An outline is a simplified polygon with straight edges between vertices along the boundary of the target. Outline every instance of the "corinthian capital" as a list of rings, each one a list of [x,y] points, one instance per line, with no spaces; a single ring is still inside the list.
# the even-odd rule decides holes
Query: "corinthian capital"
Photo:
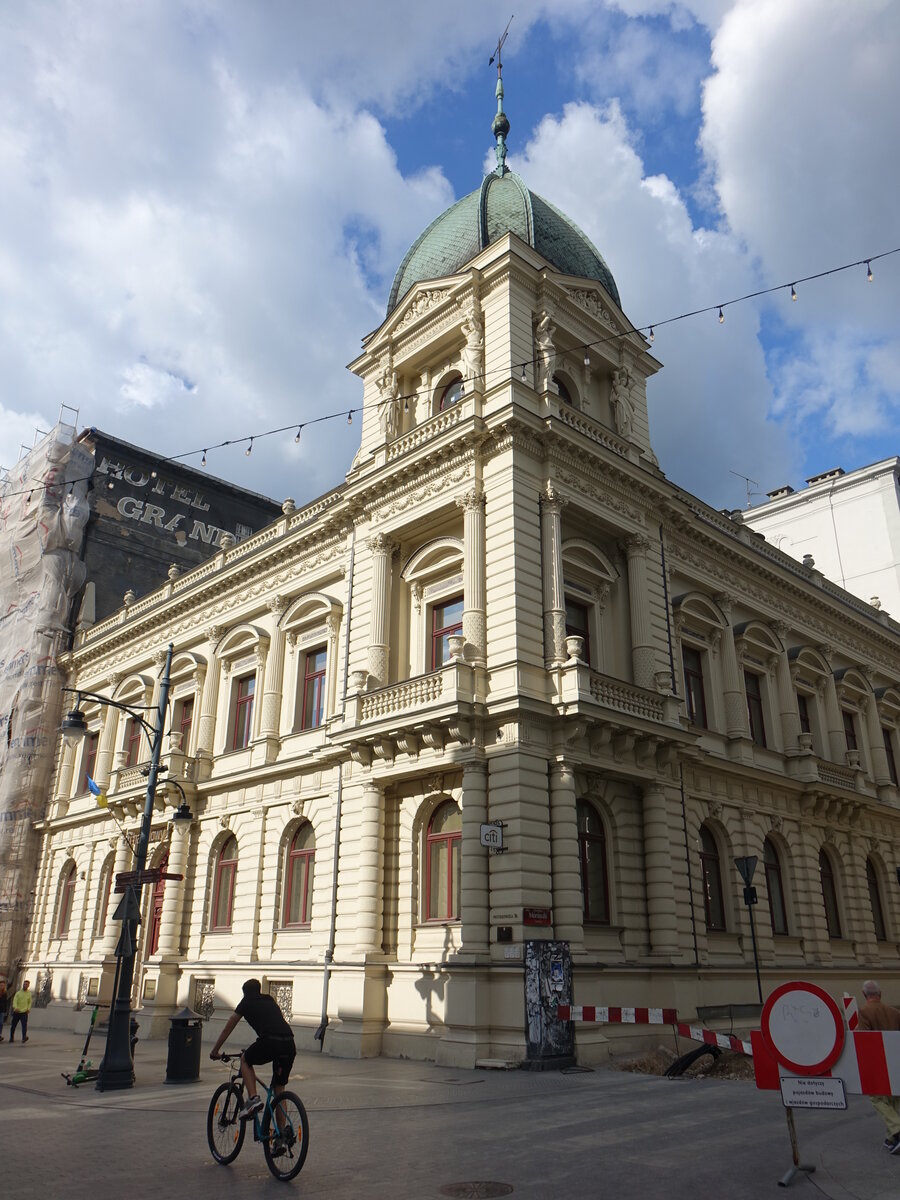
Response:
[[[540,497],[542,511],[549,514],[559,515],[568,503],[568,500],[555,488],[549,483]]]
[[[367,540],[367,546],[375,555],[391,556],[396,549],[396,545],[387,535],[379,533],[372,536]]]
[[[465,511],[471,511],[484,508],[486,496],[483,490],[478,484],[463,495],[456,498],[455,502],[457,506]]]

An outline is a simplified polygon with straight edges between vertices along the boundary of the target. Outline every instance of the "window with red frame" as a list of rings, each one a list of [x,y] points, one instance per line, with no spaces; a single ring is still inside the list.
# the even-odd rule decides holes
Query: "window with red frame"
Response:
[[[210,917],[210,930],[215,931],[226,931],[231,929],[232,923],[234,894],[238,856],[238,848],[236,838],[231,834],[220,849],[216,859],[213,883],[213,893]]]
[[[99,742],[99,732],[89,732],[85,739],[82,757],[82,773],[79,790],[82,794],[89,791],[88,778],[93,779],[95,768]]]
[[[591,651],[589,625],[589,611],[587,606],[566,597],[565,602],[565,623],[566,636],[577,636],[582,638],[584,642],[583,660],[589,665],[591,664]]]
[[[432,608],[432,644],[431,669],[436,670],[449,661],[449,637],[462,632],[462,620],[464,601],[460,595]]]
[[[777,850],[770,839],[765,838],[763,850],[763,861],[770,912],[770,918],[773,934],[786,936],[789,932],[781,867]]]
[[[321,727],[323,722],[325,705],[325,685],[327,662],[327,650],[324,645],[306,652],[304,659],[301,706],[299,729],[304,730]]]
[[[583,921],[591,923],[610,924],[606,837],[602,820],[596,809],[588,802],[579,799],[576,807],[579,853],[583,898]]]
[[[461,835],[461,813],[454,801],[446,801],[437,808],[430,821],[426,837],[426,878],[425,885],[426,905],[425,920],[430,921],[449,921],[459,919],[459,878]]]
[[[722,888],[721,867],[718,846],[712,833],[705,825],[700,828],[701,849],[700,856],[706,925],[709,931],[726,931],[726,922]]]
[[[234,716],[229,749],[234,750],[242,749],[249,745],[252,734],[252,725],[255,684],[255,675],[251,674],[236,680],[234,686]]]
[[[65,868],[61,879],[59,897],[59,903],[56,930],[56,938],[67,938],[69,931],[77,876],[75,863],[71,860]]]
[[[751,738],[754,743],[761,747],[766,747],[766,736],[761,688],[760,676],[745,670],[744,677],[746,698]]]
[[[194,712],[194,697],[190,696],[178,701],[176,705],[173,723],[173,728],[181,734],[181,748],[183,753],[189,753],[191,732]]]
[[[130,717],[126,726],[125,749],[125,767],[133,767],[139,763],[141,755],[141,743],[143,736],[142,727],[138,721]]]
[[[858,751],[858,743],[854,715],[846,709],[842,709],[842,718],[846,741],[846,747],[848,751]]]
[[[285,927],[309,926],[311,919],[315,849],[314,831],[308,821],[299,827],[289,845],[285,867],[285,893],[283,923]]]
[[[98,892],[98,903],[94,934],[100,937],[105,931],[108,917],[109,905],[112,889],[114,866],[114,855],[109,855],[101,871]]]
[[[808,699],[804,693],[797,693],[797,702],[800,727],[801,732],[807,734],[811,734],[811,720]]]
[[[842,933],[837,893],[833,869],[829,856],[824,849],[820,851],[819,860],[820,877],[826,918],[827,931],[830,939],[841,939]]]
[[[887,941],[887,935],[883,909],[881,901],[880,890],[876,869],[871,859],[867,859],[866,866],[866,876],[875,933],[878,941]]]
[[[166,880],[160,878],[155,884],[152,895],[148,942],[148,951],[151,956],[158,951]],[[159,869],[164,872],[168,865],[168,851],[166,851],[158,864]]]

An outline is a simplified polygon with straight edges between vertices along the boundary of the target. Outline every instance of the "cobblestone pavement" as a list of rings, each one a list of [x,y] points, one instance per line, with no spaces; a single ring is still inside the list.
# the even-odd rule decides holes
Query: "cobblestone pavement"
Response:
[[[299,1054],[291,1083],[307,1104],[311,1129],[309,1157],[302,1173],[291,1185],[305,1196],[344,1200],[439,1200],[454,1185],[488,1181],[507,1185],[501,1193],[523,1198],[717,1198],[751,1200],[783,1194],[776,1185],[791,1163],[785,1115],[776,1093],[760,1093],[748,1082],[666,1080],[610,1070],[555,1072],[456,1070],[400,1060],[339,1060],[315,1054]],[[69,1088],[59,1074],[78,1065],[82,1038],[41,1029],[36,1019],[28,1044],[0,1044],[0,1157],[5,1193],[75,1200],[109,1200],[121,1196],[228,1200],[252,1187],[258,1194],[283,1194],[284,1185],[270,1177],[260,1148],[248,1138],[239,1159],[228,1169],[213,1163],[206,1144],[205,1119],[210,1094],[227,1073],[204,1055],[199,1083],[165,1085],[166,1042],[138,1043],[136,1086],[132,1090],[99,1094],[91,1084]],[[900,1195],[900,1158],[882,1150],[883,1126],[866,1099],[851,1096],[849,1111],[797,1113],[802,1160],[816,1165],[815,1175],[798,1179],[790,1190],[799,1197],[825,1195],[836,1200],[886,1200]]]

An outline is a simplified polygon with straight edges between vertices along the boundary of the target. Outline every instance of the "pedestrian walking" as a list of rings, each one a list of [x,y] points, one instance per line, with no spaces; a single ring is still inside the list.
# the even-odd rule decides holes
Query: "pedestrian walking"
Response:
[[[33,995],[30,990],[30,981],[26,979],[21,987],[14,995],[12,1001],[12,1016],[10,1026],[10,1043],[14,1042],[15,1029],[21,1024],[22,1030],[21,1039],[23,1043],[29,1040],[27,1035],[28,1015],[32,1007]]]
[[[5,978],[0,977],[0,1043],[4,1040],[2,1033],[5,1020],[9,1005],[9,997]]]
[[[900,1031],[900,1010],[883,1002],[880,985],[875,980],[866,980],[862,986],[864,1003],[859,1013],[859,1030]],[[900,1154],[900,1097],[884,1095],[871,1095],[870,1101],[884,1122],[888,1135],[883,1144],[891,1154]]]

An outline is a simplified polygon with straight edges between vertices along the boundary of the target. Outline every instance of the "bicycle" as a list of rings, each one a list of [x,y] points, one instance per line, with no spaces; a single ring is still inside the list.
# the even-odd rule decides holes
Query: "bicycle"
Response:
[[[263,1085],[266,1095],[264,1107],[250,1118],[241,1119],[239,1115],[244,1102],[244,1085],[240,1070],[242,1053],[221,1054],[221,1061],[230,1066],[231,1079],[217,1088],[213,1094],[207,1116],[207,1137],[213,1158],[222,1165],[228,1165],[236,1159],[243,1145],[247,1126],[252,1118],[254,1141],[262,1142],[265,1159],[270,1170],[278,1180],[288,1181],[294,1178],[303,1167],[308,1150],[309,1138],[308,1118],[302,1101],[294,1092],[286,1091],[276,1095],[272,1086]]]

